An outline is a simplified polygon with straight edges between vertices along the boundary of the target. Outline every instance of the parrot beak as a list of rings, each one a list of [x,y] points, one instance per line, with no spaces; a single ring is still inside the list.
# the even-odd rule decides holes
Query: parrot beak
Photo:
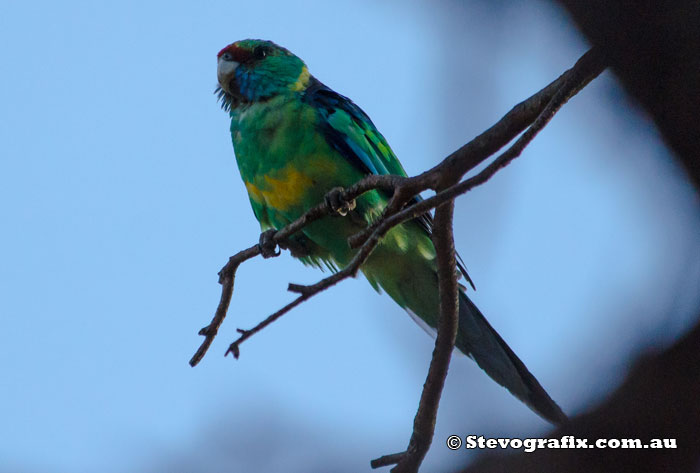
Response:
[[[228,89],[236,69],[238,67],[239,63],[235,61],[227,61],[219,58],[217,68],[217,77],[219,84],[224,91],[230,93],[232,92]]]

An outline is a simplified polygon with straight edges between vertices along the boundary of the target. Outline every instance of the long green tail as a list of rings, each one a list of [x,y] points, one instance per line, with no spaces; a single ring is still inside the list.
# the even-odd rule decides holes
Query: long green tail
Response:
[[[476,306],[463,291],[460,291],[459,308],[459,329],[456,344],[458,349],[475,360],[478,365],[495,381],[506,388],[514,395],[539,415],[553,424],[560,424],[566,421],[567,417],[560,408],[552,399],[523,363],[488,322]]]
[[[526,367],[484,317],[463,291],[460,291],[459,318],[459,329],[455,346],[474,360],[490,377],[503,386],[540,416],[554,424],[560,424],[568,419]],[[380,286],[424,328],[436,328],[439,315],[438,280],[433,260],[429,260],[418,248],[421,238],[425,238],[425,246],[432,245],[429,239],[416,231],[410,238],[405,238],[414,248],[402,249],[389,237],[377,248],[363,268],[363,272],[375,287]],[[398,227],[396,231],[411,230]]]

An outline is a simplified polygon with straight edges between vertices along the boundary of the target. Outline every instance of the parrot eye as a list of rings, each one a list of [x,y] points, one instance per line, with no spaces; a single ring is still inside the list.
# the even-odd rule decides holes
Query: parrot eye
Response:
[[[225,61],[231,61],[233,58],[231,53],[227,52],[223,54],[222,54],[221,58]]]
[[[255,58],[255,59],[260,60],[266,57],[270,52],[270,48],[269,48],[265,46],[259,46],[254,49],[253,54]]]

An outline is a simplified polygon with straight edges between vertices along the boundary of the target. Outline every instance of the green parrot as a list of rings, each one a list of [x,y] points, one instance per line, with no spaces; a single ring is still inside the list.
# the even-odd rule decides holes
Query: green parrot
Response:
[[[248,193],[251,205],[265,235],[290,223],[312,207],[322,202],[331,189],[350,186],[368,174],[407,175],[385,139],[365,113],[349,99],[333,91],[311,75],[303,61],[286,49],[270,41],[248,39],[229,44],[218,53],[218,93],[223,109],[230,113],[230,130],[237,164]],[[376,290],[382,289],[423,327],[434,332],[439,314],[438,285],[435,250],[431,238],[432,218],[428,214],[390,229],[360,270]],[[474,360],[492,378],[546,420],[559,425],[567,417],[461,289],[459,300],[459,326],[456,347]],[[335,270],[348,264],[355,252],[347,243],[347,238],[358,232],[380,215],[390,196],[381,191],[371,191],[357,198],[353,205],[339,209],[338,214],[309,225],[291,239],[289,246],[292,254],[306,264]],[[460,272],[472,283],[459,259]]]

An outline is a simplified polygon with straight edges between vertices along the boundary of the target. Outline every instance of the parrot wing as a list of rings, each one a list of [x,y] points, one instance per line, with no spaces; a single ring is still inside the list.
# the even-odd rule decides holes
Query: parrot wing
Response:
[[[331,146],[364,174],[386,175],[391,174],[406,177],[406,172],[383,136],[377,129],[367,114],[348,98],[332,90],[314,78],[304,94],[304,100],[314,108],[319,115],[319,130]],[[433,220],[429,212],[413,219],[428,235],[432,234]],[[459,269],[471,286],[475,288],[461,257],[457,255]],[[417,195],[410,203],[416,203],[424,199]]]

